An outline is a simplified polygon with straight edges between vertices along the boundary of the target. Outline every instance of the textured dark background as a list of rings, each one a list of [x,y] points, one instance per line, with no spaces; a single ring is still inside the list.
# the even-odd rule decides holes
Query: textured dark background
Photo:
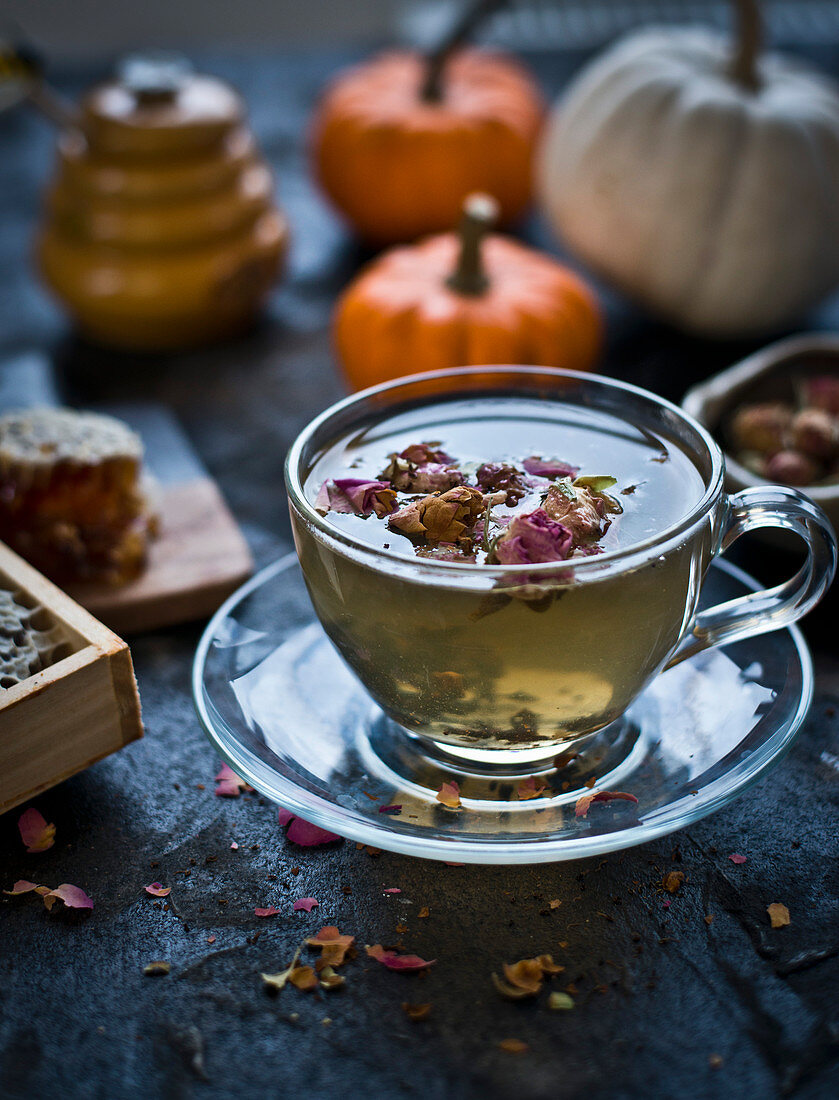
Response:
[[[24,855],[13,812],[0,819],[0,888],[19,878],[79,884],[96,900],[92,915],[48,914],[35,898],[0,898],[0,1097],[122,1097],[331,1096],[520,1097],[797,1096],[808,1100],[839,1095],[839,868],[837,864],[839,731],[835,595],[806,625],[819,672],[816,703],[794,749],[778,768],[726,810],[672,838],[598,860],[524,868],[449,867],[383,853],[376,857],[348,842],[332,849],[294,850],[277,830],[275,809],[253,794],[234,801],[214,798],[212,778],[219,765],[194,716],[187,681],[199,624],[132,639],[148,737],[36,800],[37,807],[58,827],[56,847],[43,855]],[[243,88],[296,233],[291,270],[259,331],[237,344],[194,355],[156,360],[105,354],[76,342],[34,281],[28,258],[40,191],[50,165],[52,136],[41,120],[22,110],[0,120],[0,364],[33,349],[50,358],[67,398],[79,402],[153,397],[172,406],[229,500],[261,565],[290,547],[281,474],[284,451],[300,427],[340,392],[326,330],[333,297],[364,258],[316,195],[307,174],[302,133],[316,91],[342,58],[324,52],[242,60],[213,56],[198,60]],[[750,348],[686,340],[608,295],[610,336],[605,370],[678,399],[692,381],[734,361]],[[395,975],[362,957],[346,966],[347,986],[338,993],[265,995],[258,973],[287,965],[301,937],[332,922],[366,942],[401,943],[438,963],[426,976]],[[578,989],[573,1011],[549,1014],[543,1002],[512,1004],[498,998],[488,977],[502,962],[549,951],[568,967],[555,986]],[[571,52],[535,58],[546,91],[557,91],[584,56]],[[687,873],[686,886],[666,909],[659,882],[674,867]],[[786,566],[746,547],[740,563],[765,577]],[[764,907],[777,899],[792,910],[792,927],[771,932]],[[102,74],[92,68],[55,75],[68,94]],[[801,327],[839,327],[839,302],[833,301]],[[399,1007],[404,1000],[434,1004],[429,1020],[413,1025]],[[141,888],[155,879],[173,887],[169,902],[155,902]],[[172,962],[166,978],[143,977],[142,966],[155,958]],[[321,900],[313,914],[291,913],[292,900],[310,894]],[[498,1050],[499,1039],[526,1040],[530,1053],[516,1056]],[[839,73],[839,49],[826,45],[813,55]],[[283,915],[258,921],[252,909],[273,903]],[[522,229],[530,240],[548,243],[536,220]],[[726,858],[736,850],[749,856],[740,868]]]

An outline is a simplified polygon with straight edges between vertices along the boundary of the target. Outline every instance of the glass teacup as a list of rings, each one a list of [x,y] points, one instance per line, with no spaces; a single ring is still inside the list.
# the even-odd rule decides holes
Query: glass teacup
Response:
[[[836,569],[836,539],[823,512],[798,490],[777,485],[752,489],[728,497],[723,490],[723,455],[709,434],[677,407],[643,390],[613,380],[546,368],[487,366],[415,376],[359,393],[329,408],[302,432],[288,454],[286,477],[295,543],[312,602],[327,635],[385,713],[404,729],[442,751],[481,763],[540,760],[615,721],[659,671],[707,648],[783,627],[801,618],[824,595]],[[430,424],[467,399],[479,415],[486,404],[526,399],[559,416],[619,418],[631,432],[663,441],[689,459],[702,481],[697,496],[660,529],[600,554],[541,564],[487,565],[416,557],[398,538],[386,550],[339,528],[315,507],[310,475],[320,456],[338,440],[376,431],[418,410]],[[780,527],[799,533],[807,549],[805,565],[785,584],[696,613],[701,584],[712,559],[745,531],[758,527]]]

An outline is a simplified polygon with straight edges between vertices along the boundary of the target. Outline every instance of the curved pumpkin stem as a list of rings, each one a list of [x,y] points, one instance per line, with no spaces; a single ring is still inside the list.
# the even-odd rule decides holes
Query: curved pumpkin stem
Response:
[[[489,281],[484,268],[482,254],[482,241],[497,219],[499,210],[497,201],[487,194],[474,193],[466,197],[459,229],[460,251],[457,266],[445,283],[450,289],[461,295],[479,296],[489,288]]]
[[[428,103],[439,103],[443,98],[443,76],[445,67],[451,55],[464,45],[483,21],[496,10],[504,6],[507,0],[474,0],[464,11],[438,45],[426,55],[426,68],[425,77],[420,92],[421,101]]]
[[[763,44],[763,21],[758,0],[735,0],[737,23],[736,49],[732,62],[730,72],[734,80],[748,90],[755,91],[760,87],[760,80],[757,68],[757,60]]]

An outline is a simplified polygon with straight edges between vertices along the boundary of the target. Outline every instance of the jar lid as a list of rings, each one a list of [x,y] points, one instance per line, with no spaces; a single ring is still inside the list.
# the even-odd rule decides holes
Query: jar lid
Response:
[[[91,90],[82,103],[81,124],[93,151],[120,156],[180,155],[205,149],[221,141],[243,119],[243,107],[240,97],[228,84],[214,77],[195,74],[187,59],[177,54],[163,52],[130,55],[119,64],[115,78]]]

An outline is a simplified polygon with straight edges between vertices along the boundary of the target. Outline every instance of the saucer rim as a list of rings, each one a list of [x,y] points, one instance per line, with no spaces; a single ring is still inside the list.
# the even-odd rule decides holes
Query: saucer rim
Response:
[[[298,796],[299,784],[279,774],[234,739],[232,747],[211,719],[205,697],[203,674],[209,650],[219,625],[236,605],[266,583],[300,563],[293,550],[258,571],[224,601],[206,625],[196,649],[191,675],[193,703],[206,736],[224,761],[262,795],[309,822],[349,840],[417,858],[482,865],[504,865],[549,863],[596,856],[637,846],[671,834],[719,810],[756,783],[788,753],[811,707],[814,691],[814,672],[811,654],[800,628],[795,624],[779,629],[790,636],[800,667],[802,685],[796,708],[779,743],[753,763],[734,784],[717,793],[698,798],[692,809],[672,817],[672,802],[653,811],[653,820],[643,820],[624,829],[572,839],[562,839],[548,833],[536,839],[517,840],[473,837],[422,836],[391,831],[387,814],[381,822],[353,816],[353,812],[308,793],[311,804]],[[711,564],[754,592],[764,588],[742,568],[717,556]],[[270,790],[262,780],[261,769],[269,771],[275,780]],[[709,790],[732,773],[728,771],[714,781]],[[768,741],[780,734],[776,730]],[[311,621],[316,622],[314,608]]]

